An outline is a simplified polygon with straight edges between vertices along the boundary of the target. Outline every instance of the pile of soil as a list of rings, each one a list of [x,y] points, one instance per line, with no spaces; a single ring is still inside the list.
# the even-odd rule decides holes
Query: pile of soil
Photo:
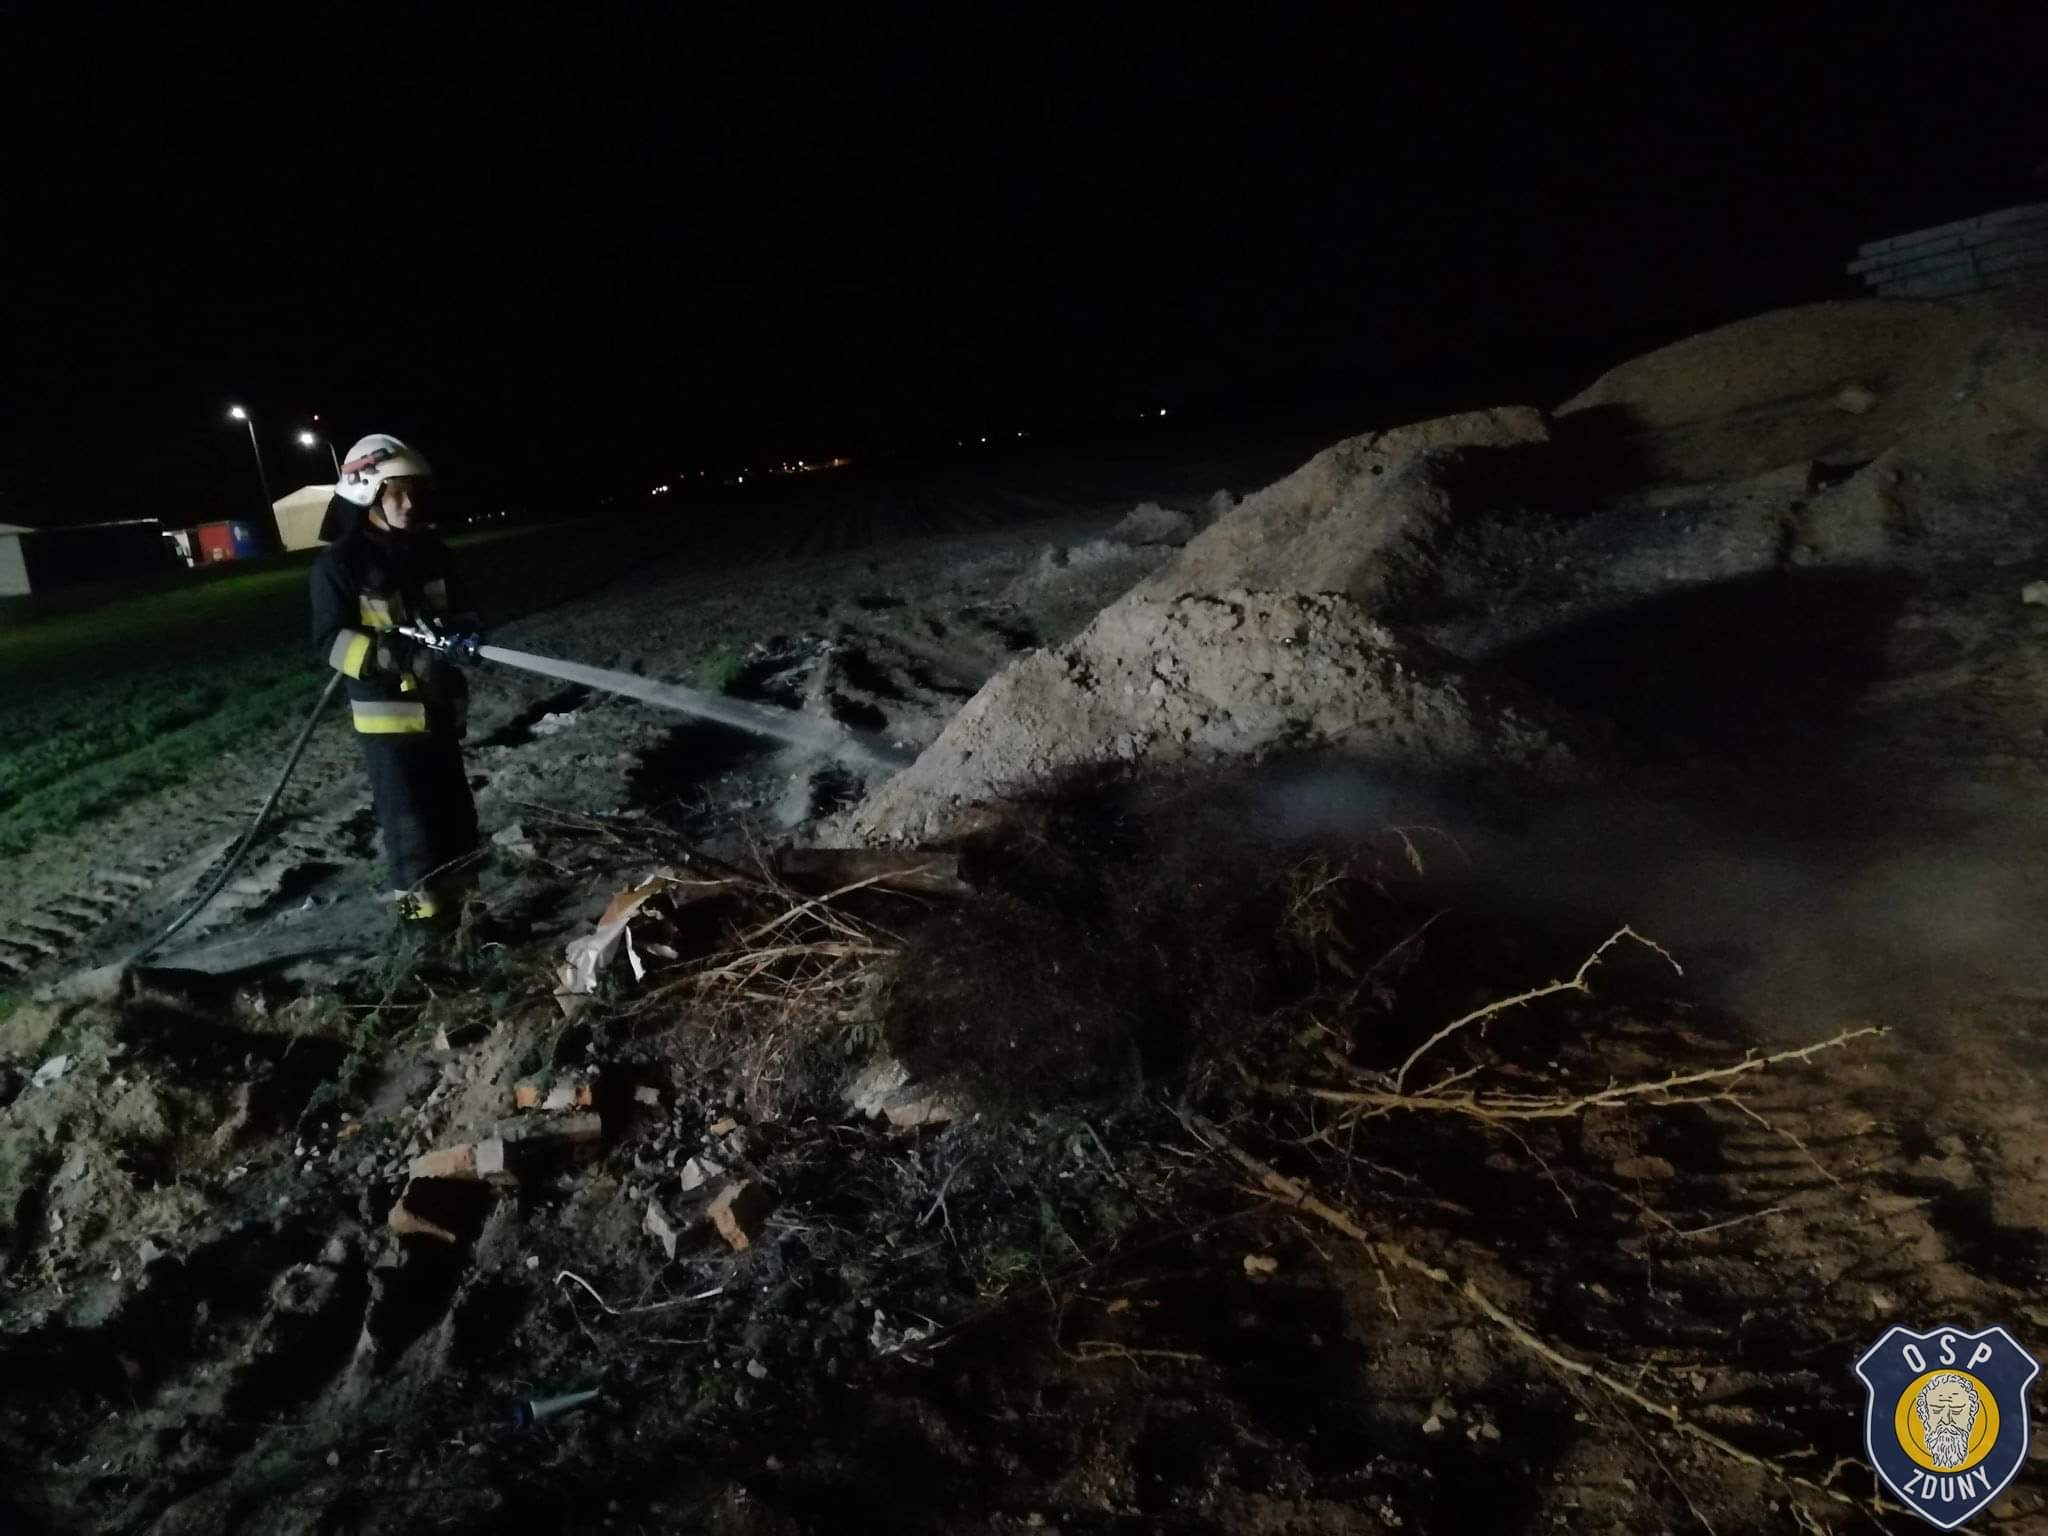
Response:
[[[1618,365],[1558,407],[1558,417],[1604,416],[1632,436],[1646,472],[1658,479],[1691,482],[1741,479],[1797,461],[1850,465],[1869,461],[1895,441],[1900,431],[1939,403],[1944,384],[1989,330],[1967,307],[1869,298],[1775,310],[1696,335]],[[1842,394],[1852,387],[1869,393],[1867,399]]]
[[[2028,287],[1947,304],[1872,299],[1775,311],[1683,341],[1617,367],[1559,409],[1559,428],[1608,434],[1642,487],[1686,485],[1695,499],[1748,500],[1744,523],[1768,546],[1776,532],[1774,560],[1807,565],[1932,565],[1974,560],[2005,564],[2029,558],[2041,547],[2040,496],[2048,484],[2048,288]]]
[[[1346,596],[1234,591],[1211,596],[1120,600],[1068,645],[1034,654],[1004,670],[968,703],[917,761],[845,815],[835,830],[873,841],[941,841],[983,822],[982,809],[1120,768],[1159,768],[1321,750],[1404,771],[1456,775],[1481,764],[1536,780],[1576,772],[1580,732],[1561,712],[1507,680],[1480,675],[1432,647],[1374,623]]]
[[[1454,471],[1490,450],[1527,450],[1550,440],[1541,413],[1524,406],[1457,415],[1348,439],[1315,456],[1294,473],[1243,500],[1188,543],[1178,557],[1136,588],[1137,595],[1158,598],[1239,588],[1310,593],[1343,592],[1376,618],[1434,588],[1454,518],[1471,508],[1453,500]],[[1502,484],[1512,471],[1497,461],[1490,481]]]

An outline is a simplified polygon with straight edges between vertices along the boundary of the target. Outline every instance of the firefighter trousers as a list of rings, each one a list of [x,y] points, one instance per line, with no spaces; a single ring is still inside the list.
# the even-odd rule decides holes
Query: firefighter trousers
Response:
[[[478,844],[478,820],[465,772],[460,742],[453,734],[429,732],[415,735],[368,735],[360,736],[392,885],[398,891],[426,891],[435,872],[475,850]],[[463,876],[444,871],[436,883],[457,884]]]

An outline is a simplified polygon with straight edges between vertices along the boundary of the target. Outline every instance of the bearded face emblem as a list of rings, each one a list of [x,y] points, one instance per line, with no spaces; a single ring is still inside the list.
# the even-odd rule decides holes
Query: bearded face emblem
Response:
[[[1957,1468],[1968,1456],[1970,1431],[1979,1412],[1978,1394],[1972,1383],[1960,1374],[1946,1373],[1935,1376],[1919,1393],[1915,1405],[1929,1456],[1940,1468]]]

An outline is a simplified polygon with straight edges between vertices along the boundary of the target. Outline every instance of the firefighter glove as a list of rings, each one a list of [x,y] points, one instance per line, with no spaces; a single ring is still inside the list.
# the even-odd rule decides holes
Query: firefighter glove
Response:
[[[396,678],[419,675],[425,668],[428,658],[425,647],[406,636],[394,633],[379,635],[375,643],[375,661],[378,672]]]

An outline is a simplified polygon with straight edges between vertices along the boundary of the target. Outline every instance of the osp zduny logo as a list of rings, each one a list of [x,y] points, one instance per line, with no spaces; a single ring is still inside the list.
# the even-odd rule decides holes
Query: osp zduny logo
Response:
[[[1870,1461],[1885,1483],[1913,1511],[1942,1529],[1953,1530],[1992,1504],[2025,1462],[2030,1441],[2026,1392],[2041,1366],[2000,1326],[1973,1332],[1951,1327],[1919,1332],[1895,1326],[1867,1351],[1854,1368],[1868,1389],[1865,1436]]]

